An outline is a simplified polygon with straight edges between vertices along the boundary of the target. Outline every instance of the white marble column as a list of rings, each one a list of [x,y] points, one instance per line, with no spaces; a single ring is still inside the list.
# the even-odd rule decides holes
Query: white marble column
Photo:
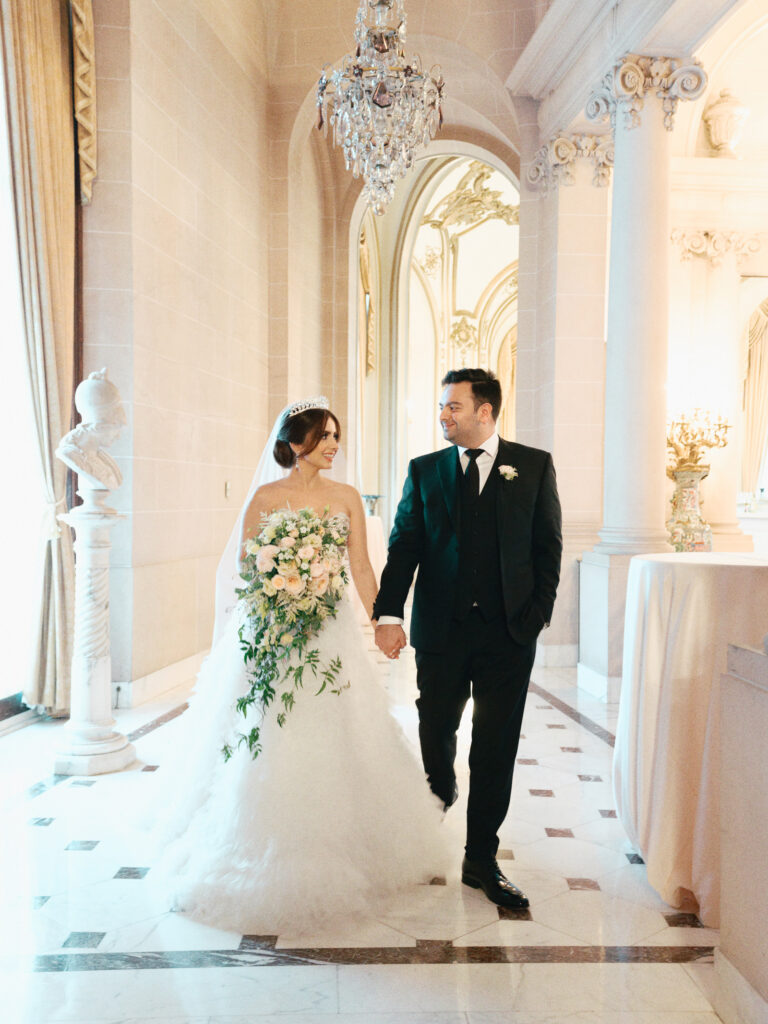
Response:
[[[534,360],[536,389],[534,402],[525,403],[521,393],[518,407],[528,414],[529,442],[553,451],[563,516],[563,555],[558,595],[551,627],[540,637],[536,661],[544,666],[575,665],[579,655],[579,570],[582,551],[596,543],[601,522],[605,361],[605,317],[611,170],[613,163],[613,137],[608,131],[600,134],[559,133],[538,149],[524,172],[522,198],[537,190],[535,330],[523,338],[524,317],[521,303],[518,357],[520,367],[524,343]],[[526,227],[530,201],[521,204],[521,234]],[[518,441],[526,438],[518,416]]]
[[[610,119],[614,129],[614,166],[607,330],[605,418],[603,482],[603,521],[598,545],[583,557],[580,588],[581,604],[579,683],[602,699],[615,697],[620,683],[625,588],[629,557],[637,553],[667,549],[665,522],[666,465],[666,408],[670,211],[670,136],[679,99],[696,99],[706,86],[706,76],[698,63],[677,59],[628,55],[615,65],[587,105],[587,116],[596,123]]]
[[[115,730],[111,699],[112,687],[109,618],[109,573],[111,542],[110,530],[123,516],[103,504],[108,490],[83,489],[79,492],[86,502],[59,518],[75,530],[76,538],[74,544],[76,567],[75,630],[72,670],[70,718],[55,760],[54,773],[73,775],[92,775],[120,770],[135,760],[135,750],[124,735]]]
[[[58,518],[75,530],[75,630],[71,680],[71,702],[70,719],[64,730],[54,767],[55,774],[92,775],[119,770],[135,760],[135,750],[126,737],[117,731],[111,711],[111,659],[109,615],[110,530],[124,517],[105,504],[108,494],[122,484],[122,472],[107,450],[118,436],[126,420],[119,393],[104,369],[93,373],[77,386],[74,403],[82,418],[80,424],[62,438],[56,451],[56,456],[77,473],[81,504]]]

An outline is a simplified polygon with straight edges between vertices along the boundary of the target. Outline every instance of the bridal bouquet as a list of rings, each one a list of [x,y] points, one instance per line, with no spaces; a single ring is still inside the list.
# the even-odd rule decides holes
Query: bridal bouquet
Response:
[[[343,556],[347,538],[347,523],[339,517],[320,516],[312,509],[280,510],[264,516],[259,534],[246,542],[241,571],[244,586],[236,592],[246,609],[246,617],[239,634],[250,681],[249,692],[237,701],[237,710],[245,716],[255,703],[265,710],[277,699],[281,707],[276,719],[281,728],[294,705],[296,692],[303,686],[305,669],[321,681],[317,694],[327,689],[338,694],[345,688],[338,683],[342,660],[334,658],[325,666],[321,665],[319,651],[307,647],[328,616],[334,616],[348,578]],[[261,750],[259,727],[253,727],[248,734],[239,734],[237,744],[246,743],[254,760]],[[233,748],[228,743],[222,750],[226,761],[232,756]]]

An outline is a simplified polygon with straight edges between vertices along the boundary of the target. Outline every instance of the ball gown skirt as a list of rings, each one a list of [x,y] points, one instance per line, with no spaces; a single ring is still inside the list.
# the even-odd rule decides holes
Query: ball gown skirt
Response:
[[[445,874],[449,861],[441,807],[429,790],[420,761],[393,716],[375,663],[370,655],[348,592],[308,649],[319,649],[322,663],[341,656],[341,681],[351,684],[338,695],[327,690],[316,696],[320,684],[309,672],[282,729],[277,725],[277,704],[273,704],[261,721],[261,751],[255,761],[243,744],[226,763],[220,749],[261,719],[254,709],[247,720],[234,709],[235,701],[249,689],[235,617],[202,666],[190,707],[183,716],[169,764],[160,764],[155,831],[165,850],[151,874],[168,895],[174,908],[210,925],[249,934],[276,934],[287,929],[304,931],[343,914],[375,912],[387,895]]]

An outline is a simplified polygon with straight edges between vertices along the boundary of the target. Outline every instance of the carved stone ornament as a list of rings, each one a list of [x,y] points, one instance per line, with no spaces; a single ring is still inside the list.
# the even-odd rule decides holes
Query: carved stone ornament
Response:
[[[81,492],[85,490],[114,490],[122,485],[122,474],[116,462],[106,450],[117,438],[126,422],[126,416],[118,390],[109,378],[105,368],[90,374],[88,378],[80,383],[75,392],[75,405],[82,418],[82,422],[62,438],[56,450],[55,455],[78,474],[78,485]]]
[[[562,185],[571,186],[575,184],[574,165],[577,158],[587,158],[592,161],[594,169],[592,184],[598,187],[606,187],[609,183],[614,160],[614,145],[611,135],[557,135],[538,151],[526,174],[526,181],[531,187],[539,189],[545,194],[552,188]]]
[[[586,107],[586,114],[589,120],[598,123],[608,120],[615,129],[617,112],[621,110],[624,126],[630,129],[639,126],[645,96],[652,91],[662,102],[665,128],[670,132],[674,126],[674,116],[679,100],[695,100],[703,93],[707,83],[707,76],[699,62],[692,58],[652,57],[627,53],[605,76],[601,85],[592,95]]]
[[[760,235],[734,232],[675,229],[671,235],[672,242],[679,246],[681,259],[685,261],[694,257],[707,259],[715,266],[720,265],[727,255],[734,254],[738,263],[760,251],[762,244]]]
[[[737,159],[736,148],[741,138],[743,126],[750,114],[749,109],[743,104],[727,89],[723,89],[715,100],[706,107],[703,117],[711,145],[717,157]]]
[[[92,0],[70,0],[73,42],[73,91],[74,113],[77,129],[78,156],[81,204],[87,205],[92,199],[92,185],[97,173],[96,74],[94,56],[94,30]]]

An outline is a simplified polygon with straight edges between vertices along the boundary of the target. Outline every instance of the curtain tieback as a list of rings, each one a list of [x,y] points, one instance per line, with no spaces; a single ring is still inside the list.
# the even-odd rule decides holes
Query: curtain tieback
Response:
[[[44,525],[43,523],[46,539],[52,541],[56,541],[61,535],[61,525],[58,519],[59,514],[67,511],[66,499],[63,497],[55,501],[48,501],[45,506]]]

